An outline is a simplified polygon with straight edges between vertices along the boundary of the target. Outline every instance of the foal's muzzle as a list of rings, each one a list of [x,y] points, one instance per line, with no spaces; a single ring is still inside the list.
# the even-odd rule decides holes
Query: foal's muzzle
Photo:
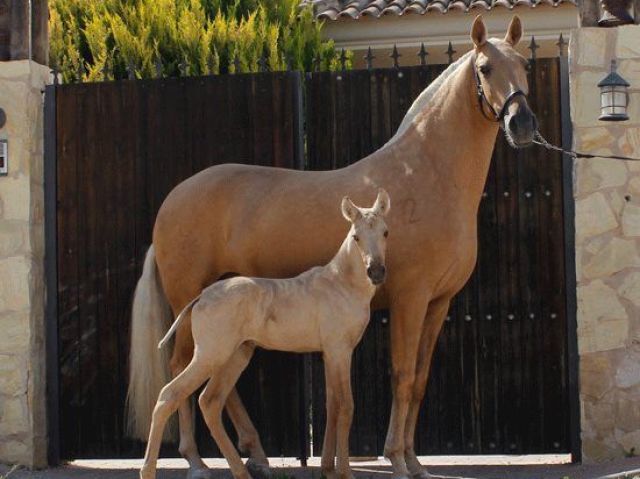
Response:
[[[374,285],[378,285],[382,284],[385,280],[386,276],[386,269],[384,265],[380,264],[373,264],[368,266],[366,271],[369,278]]]

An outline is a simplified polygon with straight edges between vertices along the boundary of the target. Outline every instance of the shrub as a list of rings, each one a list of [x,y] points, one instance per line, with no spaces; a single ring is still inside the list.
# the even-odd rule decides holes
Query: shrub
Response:
[[[119,79],[132,75],[138,78],[151,78],[161,76],[184,76],[259,71],[261,57],[269,70],[283,70],[287,68],[310,71],[317,56],[322,69],[335,69],[340,66],[339,53],[331,41],[324,41],[321,37],[322,23],[314,21],[310,8],[299,9],[297,0],[214,0],[52,0],[50,4],[50,62],[60,71],[65,82]],[[352,62],[347,54],[347,67]]]

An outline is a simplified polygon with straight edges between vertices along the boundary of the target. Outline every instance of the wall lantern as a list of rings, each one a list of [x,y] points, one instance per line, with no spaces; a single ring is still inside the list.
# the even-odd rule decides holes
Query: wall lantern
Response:
[[[616,72],[617,67],[616,60],[611,60],[611,72],[602,80],[597,84],[600,89],[601,101],[601,114],[598,120],[605,121],[623,121],[628,120],[627,109],[629,97],[627,89],[631,85]]]

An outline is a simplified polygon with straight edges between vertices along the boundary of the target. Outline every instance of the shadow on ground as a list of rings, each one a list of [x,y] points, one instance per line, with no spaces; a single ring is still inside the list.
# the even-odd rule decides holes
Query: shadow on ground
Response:
[[[505,466],[431,466],[428,471],[437,479],[603,479],[640,479],[640,458],[634,457],[596,465]],[[75,466],[66,466],[40,471],[30,471],[22,469],[13,470],[5,466],[0,466],[0,479],[138,479],[138,469],[104,468],[91,468]],[[321,479],[320,469],[316,467],[274,467],[273,472],[273,479]],[[356,464],[352,464],[356,479],[391,479],[391,472],[389,466],[368,466],[360,467]],[[186,479],[186,469],[158,469],[157,479]],[[233,479],[227,469],[215,468],[215,479]]]

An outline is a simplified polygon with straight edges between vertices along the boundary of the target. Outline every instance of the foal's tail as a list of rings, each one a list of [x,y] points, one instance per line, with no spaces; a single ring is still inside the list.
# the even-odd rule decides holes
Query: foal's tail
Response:
[[[127,433],[132,437],[146,441],[149,434],[152,412],[162,387],[170,381],[171,377],[169,369],[170,349],[159,350],[156,345],[169,325],[173,316],[162,287],[158,274],[153,244],[146,253],[142,275],[138,281],[134,296],[132,312],[129,375],[129,382],[127,398]]]
[[[200,299],[200,295],[199,295],[189,303],[185,307],[180,313],[174,322],[169,330],[159,343],[158,345],[158,349],[162,349],[167,342],[168,342],[175,332],[182,320],[186,315],[192,308],[196,302]]]

